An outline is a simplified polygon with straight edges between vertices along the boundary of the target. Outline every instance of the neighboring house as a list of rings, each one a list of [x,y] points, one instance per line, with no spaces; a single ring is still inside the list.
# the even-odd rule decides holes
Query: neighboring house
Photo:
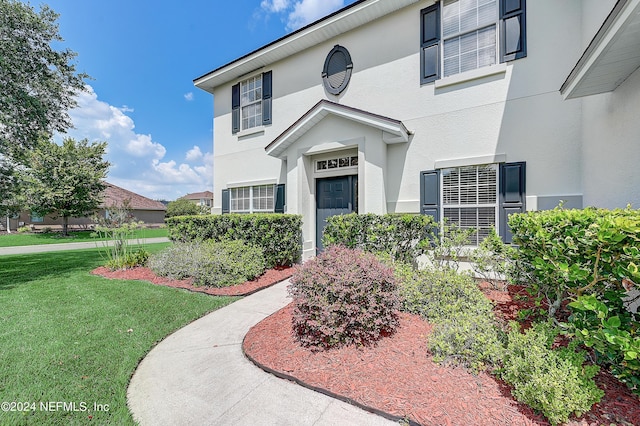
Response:
[[[186,199],[193,202],[195,204],[209,209],[213,208],[214,196],[213,192],[209,191],[205,191],[203,192],[191,193],[179,198],[182,199]]]
[[[138,220],[150,225],[158,225],[163,224],[166,210],[166,206],[161,202],[153,200],[119,187],[110,183],[106,183],[106,187],[103,193],[103,201],[96,212],[97,217],[108,217],[110,207],[121,207],[123,203],[127,202],[133,216]],[[62,227],[63,219],[52,215],[48,215],[44,217],[36,216],[31,214],[27,211],[20,214],[18,218],[10,219],[11,229],[14,230],[21,226],[30,226],[36,229],[41,229],[46,227],[55,228]],[[69,228],[87,228],[94,224],[92,217],[84,217],[82,218],[69,218]]]
[[[239,212],[283,212],[303,215],[303,257],[314,256],[327,216],[348,212],[395,213],[403,212],[427,214],[478,230],[476,243],[494,226],[507,242],[511,240],[506,218],[513,212],[553,208],[563,201],[565,207],[640,207],[640,99],[640,0],[442,0],[361,0],[194,80],[196,86],[214,95],[214,213]]]

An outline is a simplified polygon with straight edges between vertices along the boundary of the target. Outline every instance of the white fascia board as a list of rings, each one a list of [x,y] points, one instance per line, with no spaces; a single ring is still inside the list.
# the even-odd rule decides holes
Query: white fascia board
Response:
[[[598,67],[603,61],[627,26],[634,20],[638,21],[640,14],[640,0],[620,0],[615,6],[590,44],[560,89],[561,94],[565,100],[600,93],[608,92],[614,90],[624,79],[618,79],[606,86],[600,85],[595,88],[586,87],[588,78],[597,71]],[[626,77],[638,68],[636,65]]]
[[[251,72],[269,65],[358,27],[402,8],[418,2],[420,0],[370,0],[346,7],[334,14],[330,15],[286,36],[194,80],[194,85],[199,88],[212,93],[216,87],[234,81],[238,78]]]

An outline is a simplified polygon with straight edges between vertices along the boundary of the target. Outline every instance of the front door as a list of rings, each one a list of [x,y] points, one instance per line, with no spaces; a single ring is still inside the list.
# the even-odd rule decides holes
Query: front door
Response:
[[[316,216],[316,245],[319,253],[323,249],[322,240],[322,234],[325,227],[327,218],[331,216],[350,213],[357,212],[357,176],[343,176],[339,177],[317,179],[316,194],[317,209]]]

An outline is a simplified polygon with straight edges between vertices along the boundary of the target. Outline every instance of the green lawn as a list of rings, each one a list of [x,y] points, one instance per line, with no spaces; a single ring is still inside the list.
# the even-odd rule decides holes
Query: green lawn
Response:
[[[155,344],[174,331],[207,313],[230,303],[236,299],[215,297],[134,281],[110,280],[88,274],[90,270],[102,264],[99,250],[61,252],[0,257],[0,402],[35,403],[24,412],[0,412],[0,425],[26,424],[33,425],[134,424],[126,404],[126,391],[130,378],[139,362]],[[169,244],[146,245],[147,250],[155,252]],[[109,409],[104,411],[93,411],[94,403]],[[75,403],[76,411],[68,411],[75,406],[61,404]],[[43,411],[48,407],[58,411]]]
[[[68,237],[62,237],[59,232],[43,233],[18,233],[14,232],[10,234],[4,234],[0,235],[0,247],[26,246],[31,245],[50,244],[74,242],[84,242],[99,241],[98,238],[91,237],[92,231],[72,231]],[[152,229],[140,229],[136,230],[132,238],[136,239],[141,238],[167,237],[168,233],[167,228],[154,228]]]

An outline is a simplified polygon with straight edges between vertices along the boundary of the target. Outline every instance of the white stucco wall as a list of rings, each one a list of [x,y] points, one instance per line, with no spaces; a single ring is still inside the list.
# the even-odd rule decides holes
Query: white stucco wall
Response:
[[[640,162],[640,122],[638,113],[640,104],[640,70],[636,70],[629,78],[614,91],[610,93],[589,96],[582,99],[584,116],[583,125],[583,141],[584,170],[583,177],[585,194],[584,205],[608,208],[622,208],[630,203],[635,209],[640,208],[640,173],[638,169]]]
[[[361,160],[358,169],[361,212],[419,212],[419,173],[445,164],[473,164],[493,158],[508,162],[526,161],[527,167],[527,209],[551,208],[564,199],[572,207],[593,204],[612,206],[638,199],[639,181],[626,178],[639,159],[640,121],[634,116],[640,88],[638,71],[613,94],[569,101],[562,100],[559,89],[616,0],[537,0],[527,2],[527,58],[419,85],[420,11],[434,2],[422,1],[256,71],[273,71],[273,124],[247,134],[231,135],[231,86],[249,75],[214,89],[214,164],[215,212],[220,212],[220,190],[246,182],[286,182],[287,212],[304,214],[305,247],[313,247],[315,220],[315,176],[313,170],[314,155],[341,149],[356,150]],[[383,142],[380,130],[330,115],[318,123],[287,149],[284,160],[266,155],[264,148],[323,98],[328,100],[401,121],[412,134],[408,143],[389,145]],[[328,95],[322,86],[321,73],[326,56],[336,43],[348,48],[354,64],[350,85],[340,96]],[[614,181],[623,195],[616,196],[610,189]]]

